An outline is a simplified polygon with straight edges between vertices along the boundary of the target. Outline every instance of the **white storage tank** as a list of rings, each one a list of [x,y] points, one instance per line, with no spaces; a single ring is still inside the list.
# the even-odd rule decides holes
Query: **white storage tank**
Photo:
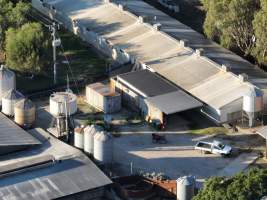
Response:
[[[24,95],[23,95],[18,91],[14,89],[12,89],[7,92],[6,92],[2,98],[2,112],[7,115],[10,116],[14,116],[14,109],[15,103],[24,98]]]
[[[74,146],[80,149],[83,149],[84,147],[84,127],[82,126],[80,127],[76,127],[74,131]]]
[[[249,127],[250,127],[254,126],[255,122],[256,119],[263,110],[263,94],[261,90],[257,88],[253,87],[251,87],[251,89],[247,94],[243,96],[243,111],[248,115],[249,121]]]
[[[191,200],[193,197],[195,193],[195,178],[191,176],[184,176],[186,177],[182,177],[178,179],[177,180],[177,200]]]
[[[93,155],[94,151],[94,138],[95,134],[97,134],[99,132],[103,131],[103,128],[100,126],[94,125],[90,125],[92,126],[87,126],[84,130],[84,151],[89,154],[92,155]]]
[[[243,98],[243,110],[246,112],[250,113],[254,113],[259,112],[263,110],[263,94],[260,89],[255,88],[251,88],[250,92],[246,94]]]
[[[95,134],[94,139],[94,159],[100,164],[111,164],[113,159],[112,157],[113,153],[113,139],[112,135],[103,131],[102,131]]]
[[[14,121],[21,126],[28,128],[32,126],[35,120],[36,116],[36,108],[34,104],[33,104],[31,100],[27,99],[22,99],[15,104],[14,109]]]
[[[50,97],[50,113],[55,116],[57,116],[63,113],[66,114],[66,105],[68,110],[67,110],[69,115],[73,115],[74,114],[77,112],[77,98],[75,94],[68,92],[59,92],[52,94]]]
[[[16,83],[15,85],[16,80],[15,73],[12,71],[6,68],[2,65],[1,64],[0,73],[0,99],[2,99],[2,98],[6,92],[12,89],[15,89],[16,85],[15,87]]]

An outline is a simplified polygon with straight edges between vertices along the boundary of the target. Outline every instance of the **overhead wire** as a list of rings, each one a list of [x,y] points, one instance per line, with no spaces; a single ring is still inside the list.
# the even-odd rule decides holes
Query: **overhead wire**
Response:
[[[60,43],[60,47],[64,57],[67,62],[68,69],[70,72],[76,88],[77,90],[78,95],[80,95],[80,90],[79,92],[78,84],[73,72],[70,62],[68,58],[65,54],[65,50],[63,45],[64,44]],[[49,19],[42,17],[44,16],[39,15],[39,16],[40,18],[39,18],[38,18],[35,16],[29,13],[27,13],[27,15],[41,23],[46,27],[48,27],[52,25],[53,21],[52,21]],[[46,23],[42,21],[43,20],[44,20],[49,23],[52,23],[50,24],[46,24]],[[59,34],[57,34],[57,37],[60,38]],[[40,19],[41,17],[43,19],[41,20],[42,19]]]

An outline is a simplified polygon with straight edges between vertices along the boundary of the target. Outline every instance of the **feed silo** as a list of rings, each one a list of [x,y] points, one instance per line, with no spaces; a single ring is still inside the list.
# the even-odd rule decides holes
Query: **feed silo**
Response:
[[[99,132],[103,131],[103,128],[99,126],[95,125],[90,125],[92,126],[87,126],[84,130],[84,151],[89,154],[92,155],[94,154],[94,138],[95,134],[97,134]]]
[[[113,139],[112,135],[103,131],[102,131],[95,134],[94,139],[94,159],[100,164],[106,165],[107,164],[111,164],[113,159]]]
[[[50,96],[50,113],[55,116],[59,116],[61,114],[67,114],[72,115],[76,113],[77,111],[77,97],[75,94],[68,92],[56,92]],[[66,107],[68,109],[66,110]]]
[[[177,200],[192,200],[192,199],[195,194],[195,178],[191,176],[185,176],[178,179],[177,180]]]
[[[22,99],[15,104],[14,109],[14,119],[16,123],[23,127],[28,128],[32,126],[35,120],[36,114],[36,108],[34,104],[33,104],[31,100],[27,99]]]
[[[76,127],[74,130],[74,146],[80,149],[83,149],[84,147],[84,127],[82,126],[80,127]]]
[[[247,94],[243,96],[243,111],[247,114],[249,121],[249,125],[250,127],[254,126],[255,120],[260,114],[263,110],[263,94],[261,90],[257,88],[253,87],[251,87],[251,89]]]
[[[25,95],[23,95],[18,91],[14,89],[12,89],[10,90],[3,95],[2,100],[2,112],[7,115],[10,116],[14,116],[14,107],[16,103],[17,102],[25,97],[23,96]]]
[[[3,95],[7,92],[12,89],[15,89],[16,85],[15,87],[16,83],[15,85],[16,80],[15,73],[12,71],[6,68],[2,65],[1,64],[0,73],[0,99],[2,100]]]

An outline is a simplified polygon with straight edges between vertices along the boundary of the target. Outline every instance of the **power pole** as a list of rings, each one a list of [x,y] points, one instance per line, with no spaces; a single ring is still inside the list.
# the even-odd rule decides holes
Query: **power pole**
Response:
[[[54,84],[57,84],[57,67],[56,48],[61,45],[61,40],[56,38],[56,30],[59,29],[59,25],[57,25],[54,21],[52,25],[49,25],[49,28],[51,32],[52,38],[53,55],[53,68],[54,80]]]

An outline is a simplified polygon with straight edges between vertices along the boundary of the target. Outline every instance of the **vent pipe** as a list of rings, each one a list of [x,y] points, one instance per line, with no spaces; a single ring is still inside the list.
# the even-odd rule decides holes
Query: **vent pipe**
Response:
[[[222,65],[222,71],[227,72],[229,72],[231,68],[230,66]]]
[[[188,43],[188,41],[186,40],[180,40],[179,42],[181,47],[187,47]]]
[[[204,52],[204,50],[202,49],[196,49],[196,52],[197,56],[203,56]]]
[[[245,82],[248,81],[248,75],[244,73],[241,74],[240,73],[238,77],[241,82]]]
[[[159,23],[157,23],[153,25],[153,27],[156,31],[160,31],[161,28],[161,24]]]

